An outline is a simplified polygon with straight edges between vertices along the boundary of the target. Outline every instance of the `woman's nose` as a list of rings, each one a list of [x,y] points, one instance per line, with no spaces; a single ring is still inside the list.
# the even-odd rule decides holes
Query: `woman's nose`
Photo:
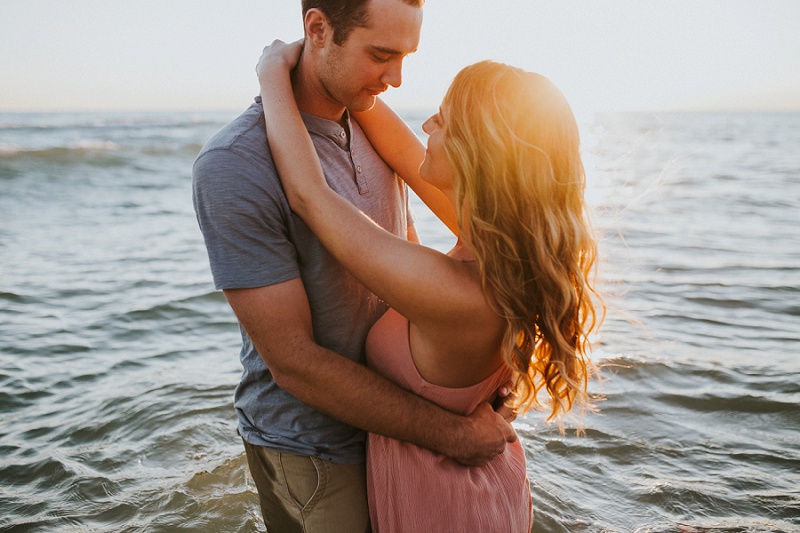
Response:
[[[422,125],[422,129],[426,134],[430,135],[432,130],[432,121],[433,117],[429,117]]]

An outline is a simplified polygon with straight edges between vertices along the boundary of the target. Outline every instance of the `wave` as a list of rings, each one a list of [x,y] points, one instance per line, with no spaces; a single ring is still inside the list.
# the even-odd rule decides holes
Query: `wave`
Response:
[[[800,459],[793,429],[800,418],[797,378],[777,368],[741,365],[719,365],[696,362],[657,361],[621,358],[609,359],[605,382],[598,386],[606,399],[598,404],[599,412],[584,415],[585,435],[559,434],[555,428],[518,425],[518,433],[535,459],[527,463],[537,514],[533,532],[617,531],[700,533],[746,531],[767,532],[796,530],[800,500],[795,490]],[[770,476],[769,472],[785,472],[783,476]],[[604,502],[601,508],[589,502]]]
[[[57,453],[35,453],[26,446],[4,446],[8,453],[0,467],[0,474],[12,490],[6,500],[0,528],[6,531],[55,530],[140,531],[171,531],[177,529],[196,531],[255,531],[264,526],[259,517],[251,511],[258,506],[257,494],[248,477],[246,457],[242,451],[216,450],[208,455],[201,451],[192,452],[192,445],[184,440],[176,444],[187,448],[164,449],[159,440],[149,439],[149,444],[170,455],[163,466],[152,464],[146,454],[118,446],[111,440],[87,442],[76,446],[62,445]],[[188,453],[190,461],[183,460]]]
[[[33,164],[42,163],[60,166],[87,165],[105,167],[116,167],[135,166],[142,156],[158,157],[163,156],[175,156],[181,158],[191,158],[201,151],[202,144],[197,142],[177,143],[161,142],[126,144],[110,141],[83,141],[59,146],[33,147],[25,147],[17,145],[0,144],[0,164]]]
[[[130,164],[130,159],[123,151],[119,144],[111,142],[93,142],[87,141],[67,145],[39,148],[26,148],[18,146],[0,145],[0,163],[44,163],[62,166],[78,164],[85,164],[104,167],[125,166]]]
[[[800,415],[800,408],[795,402],[788,399],[784,401],[771,400],[767,398],[744,394],[723,395],[710,393],[694,396],[666,393],[655,397],[656,400],[673,407],[678,407],[695,412],[705,413],[720,412],[758,414],[784,414],[788,417]]]
[[[604,360],[602,364],[613,376],[634,384],[638,384],[653,381],[663,382],[667,387],[693,383],[704,384],[711,382],[728,386],[739,384],[748,388],[761,387],[759,390],[791,394],[800,394],[800,385],[795,377],[784,368],[765,366],[754,360],[750,366],[728,362],[724,365],[717,363],[658,360],[651,360],[629,357],[617,357]],[[651,393],[657,392],[647,387]]]
[[[0,157],[11,157],[19,155],[38,156],[46,158],[55,155],[59,155],[70,152],[86,153],[97,152],[119,151],[122,147],[117,143],[109,141],[82,141],[71,143],[61,146],[57,146],[33,148],[27,148],[17,145],[0,144]]]
[[[145,158],[160,157],[176,157],[187,160],[187,167],[209,137],[233,117],[228,114],[164,113],[113,114],[0,114],[0,175],[14,175],[29,169],[20,165],[41,163],[64,166],[85,164],[95,166],[123,166],[127,164],[134,168]]]
[[[32,297],[12,292],[0,291],[0,301],[3,301],[11,303],[24,304],[29,304],[38,301]]]
[[[191,318],[199,317],[205,319],[209,318],[210,314],[218,312],[217,304],[225,301],[223,295],[217,291],[209,291],[204,293],[157,304],[143,308],[135,309],[126,312],[114,319],[123,322],[134,322],[151,319],[160,320]]]
[[[222,112],[216,113],[192,113],[188,112],[160,113],[61,113],[39,114],[35,113],[9,114],[0,113],[0,132],[31,133],[54,132],[68,130],[128,130],[144,128],[178,128],[216,126],[220,127],[236,115]]]

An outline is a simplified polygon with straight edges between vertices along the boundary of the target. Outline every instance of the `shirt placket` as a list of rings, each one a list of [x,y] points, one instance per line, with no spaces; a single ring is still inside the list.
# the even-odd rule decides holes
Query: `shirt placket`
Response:
[[[341,145],[343,149],[348,150],[356,184],[359,194],[362,195],[369,193],[369,187],[358,153],[354,146],[355,144],[351,134],[350,142],[348,143],[347,133],[343,128],[338,135],[341,140]]]

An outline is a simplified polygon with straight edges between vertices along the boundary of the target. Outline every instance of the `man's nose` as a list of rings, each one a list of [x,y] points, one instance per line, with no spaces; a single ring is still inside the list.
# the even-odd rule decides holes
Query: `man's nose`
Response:
[[[390,62],[382,77],[382,82],[387,85],[391,85],[392,87],[397,88],[402,84],[402,61],[397,61],[395,62]]]

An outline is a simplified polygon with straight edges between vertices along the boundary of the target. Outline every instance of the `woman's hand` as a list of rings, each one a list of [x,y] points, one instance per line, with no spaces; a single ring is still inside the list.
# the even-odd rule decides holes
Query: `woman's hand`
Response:
[[[303,39],[288,44],[280,40],[276,40],[271,44],[264,48],[256,68],[256,72],[259,78],[259,82],[263,82],[276,72],[289,72],[297,65],[302,51]]]
[[[497,391],[497,396],[492,405],[495,411],[504,418],[506,422],[510,424],[516,420],[518,414],[516,404],[517,398],[515,393],[513,380],[510,380]]]

